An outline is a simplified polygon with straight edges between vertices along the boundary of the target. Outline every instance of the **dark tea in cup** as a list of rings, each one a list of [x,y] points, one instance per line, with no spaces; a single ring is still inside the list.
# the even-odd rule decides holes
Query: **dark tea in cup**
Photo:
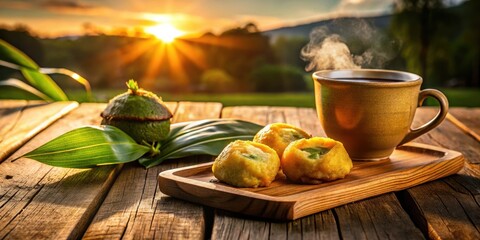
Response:
[[[388,158],[397,146],[412,140],[431,130],[443,121],[448,111],[448,101],[444,94],[437,90],[431,89],[420,90],[422,78],[415,74],[398,71],[370,69],[359,69],[357,70],[332,70],[318,71],[313,74],[317,113],[327,136],[343,143],[352,159],[357,160],[378,160]],[[417,106],[421,105],[427,97],[434,97],[440,104],[440,109],[437,115],[429,122],[418,128],[412,129],[411,127]]]

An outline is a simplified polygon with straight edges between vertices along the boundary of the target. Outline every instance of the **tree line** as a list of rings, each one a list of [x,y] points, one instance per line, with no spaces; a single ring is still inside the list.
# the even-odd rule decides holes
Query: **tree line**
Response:
[[[306,63],[300,59],[300,51],[308,41],[308,37],[280,37],[273,41],[257,29],[254,24],[250,23],[226,31],[217,35],[208,33],[196,38],[178,39],[170,45],[152,38],[114,36],[101,34],[45,39],[34,36],[29,29],[22,26],[0,29],[0,37],[23,51],[42,67],[57,67],[67,68],[76,72],[88,79],[93,87],[98,89],[123,87],[126,80],[133,78],[146,88],[158,91],[187,92],[290,92],[311,90],[310,74],[304,70]],[[390,37],[401,43],[398,48],[398,54],[383,67],[390,69],[403,70],[417,73],[424,77],[424,85],[430,87],[448,86],[471,87],[480,87],[479,75],[480,69],[479,51],[480,41],[478,27],[480,23],[475,9],[479,9],[479,1],[470,0],[456,7],[446,8],[440,0],[404,0],[397,3],[388,28],[380,30]],[[353,53],[364,46],[357,38],[345,39]],[[0,68],[0,79],[5,79],[16,72]],[[74,83],[66,83],[58,76],[58,83],[63,87],[75,87]]]

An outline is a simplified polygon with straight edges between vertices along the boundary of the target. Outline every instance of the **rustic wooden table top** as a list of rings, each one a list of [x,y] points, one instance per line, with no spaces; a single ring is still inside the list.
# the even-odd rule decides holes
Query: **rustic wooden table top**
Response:
[[[341,206],[293,221],[273,221],[248,217],[187,202],[170,197],[159,191],[156,179],[160,171],[210,161],[212,157],[202,156],[167,161],[159,166],[147,169],[135,163],[86,169],[70,169],[53,167],[25,158],[12,162],[14,158],[69,130],[85,125],[100,124],[99,114],[106,104],[65,102],[45,103],[41,102],[4,100],[0,105],[0,239],[73,239],[77,238],[94,239],[106,238],[149,239],[247,239],[319,239],[357,239],[417,239],[430,238],[453,239],[480,239],[480,108],[452,108],[446,120],[438,127],[414,141],[459,151],[465,156],[465,167],[457,174],[398,192],[385,194]],[[284,122],[300,126],[315,135],[323,135],[314,109],[286,107],[224,107],[219,103],[204,103],[180,102],[167,104],[174,114],[173,122],[223,117],[244,119],[261,124]],[[416,112],[415,124],[424,123],[436,113],[436,109],[423,107]]]

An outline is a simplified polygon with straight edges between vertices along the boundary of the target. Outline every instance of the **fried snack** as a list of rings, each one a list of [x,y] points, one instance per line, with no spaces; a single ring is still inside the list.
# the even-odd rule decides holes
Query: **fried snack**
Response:
[[[314,137],[309,139],[301,139],[291,143],[285,150],[281,159],[281,166],[284,173],[291,181],[310,184],[318,184],[325,181],[330,181],[343,178],[351,171],[353,164],[342,143],[329,138]]]
[[[280,159],[274,150],[264,144],[248,141],[237,140],[226,146],[215,160],[212,169],[213,174],[218,180],[237,187],[259,187],[268,186],[274,179],[280,167]]]
[[[253,141],[261,143],[269,146],[275,150],[280,159],[286,147],[292,142],[299,139],[305,138],[309,138],[312,136],[303,130],[299,128],[289,124],[281,123],[274,123],[266,126],[257,133],[254,137]]]

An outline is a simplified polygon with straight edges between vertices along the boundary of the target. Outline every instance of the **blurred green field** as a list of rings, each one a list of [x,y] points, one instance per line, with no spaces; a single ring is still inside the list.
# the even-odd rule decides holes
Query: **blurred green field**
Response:
[[[449,105],[452,107],[480,107],[480,89],[467,89],[447,88],[440,88],[439,90],[443,92],[447,97],[449,101]],[[438,105],[436,101],[432,99],[427,99],[426,105],[432,106],[433,105]]]
[[[223,94],[181,94],[161,93],[157,93],[157,95],[161,96],[164,101],[182,101],[205,102],[219,102],[226,106],[284,106],[307,107],[314,107],[315,105],[313,93],[306,92],[304,93],[245,93]],[[116,95],[122,93],[123,90],[93,90],[94,102],[106,102]],[[67,94],[71,100],[82,102],[88,102],[82,91],[74,91],[72,92],[67,92]]]
[[[305,92],[303,93],[246,93],[224,94],[184,94],[156,93],[166,101],[183,101],[206,102],[219,102],[226,106],[285,106],[306,107],[313,108],[315,105],[313,92]],[[446,95],[449,100],[450,106],[463,107],[480,107],[480,89],[446,89],[440,89]],[[95,102],[106,102],[111,98],[118,94],[122,93],[123,90],[95,90],[93,94]],[[78,91],[71,92],[67,92],[70,98],[70,99],[82,102],[88,101],[82,92]],[[426,105],[437,105],[435,100],[427,99]]]
[[[221,102],[225,106],[283,106],[306,107],[314,107],[315,105],[313,93],[280,93],[276,94],[254,93],[246,93],[242,94],[204,94],[182,95],[170,95],[166,94],[162,95],[165,101],[206,101]]]

